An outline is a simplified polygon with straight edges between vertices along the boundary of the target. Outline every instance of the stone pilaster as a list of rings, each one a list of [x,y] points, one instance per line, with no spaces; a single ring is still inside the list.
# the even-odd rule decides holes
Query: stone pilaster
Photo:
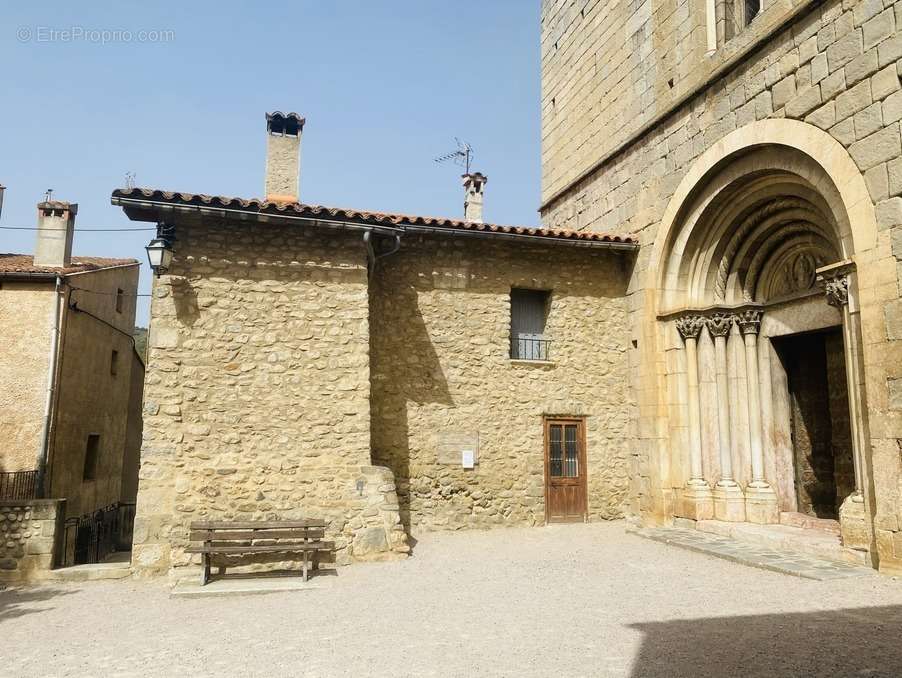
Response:
[[[849,276],[853,269],[848,261],[818,270],[818,282],[824,291],[826,303],[841,310],[842,316],[847,385],[852,431],[853,457],[855,480],[855,490],[843,501],[839,511],[842,540],[844,547],[868,551],[872,542],[871,525],[866,507],[862,483],[864,477],[863,448],[867,443],[862,438],[862,412],[856,356],[851,348],[856,345],[853,329],[853,322],[849,302]]]
[[[713,498],[711,488],[705,480],[702,458],[697,342],[705,321],[702,316],[686,316],[676,320],[676,327],[684,341],[687,373],[687,403],[689,431],[690,476],[683,491],[682,512],[683,517],[699,520],[710,519],[714,517]]]
[[[749,417],[749,436],[751,459],[751,479],[746,488],[746,519],[750,522],[765,524],[779,522],[779,511],[776,493],[765,479],[763,450],[760,390],[757,341],[762,315],[762,311],[753,309],[740,312],[736,320],[742,334],[744,343],[748,389],[747,398]]]
[[[707,329],[714,340],[719,444],[719,456],[721,468],[721,476],[713,491],[714,513],[716,519],[734,522],[745,521],[745,498],[741,488],[733,477],[729,395],[726,344],[728,336],[733,325],[733,316],[723,313],[718,313],[706,319]]]

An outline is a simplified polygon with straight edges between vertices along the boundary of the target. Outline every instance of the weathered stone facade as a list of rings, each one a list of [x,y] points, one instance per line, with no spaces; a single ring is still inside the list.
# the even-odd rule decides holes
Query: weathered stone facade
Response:
[[[44,283],[4,282],[0,295],[0,323],[7,338],[4,348],[0,352],[0,372],[3,376],[5,388],[0,389],[0,411],[4,412],[0,426],[0,439],[4,447],[0,462],[0,472],[21,471],[35,469],[40,452],[40,444],[47,385],[50,337],[52,331],[55,293]]]
[[[628,388],[627,317],[625,286],[629,259],[617,254],[574,248],[457,240],[439,237],[407,237],[398,253],[386,258],[374,276],[371,295],[373,460],[392,469],[398,484],[403,516],[413,530],[545,524],[544,415],[586,416],[587,426],[588,513],[591,520],[621,517],[627,498],[627,454],[632,404]],[[550,290],[546,331],[550,344],[549,361],[522,361],[510,359],[511,288]],[[440,460],[439,451],[442,434],[471,431],[479,439],[478,462],[473,470],[461,467],[460,460]]]
[[[13,582],[33,581],[45,577],[47,572],[56,564],[61,554],[66,509],[64,500],[36,500],[0,501],[0,581]]]
[[[846,328],[846,363],[857,389],[850,389],[861,490],[858,507],[844,505],[843,514],[862,510],[871,517],[843,519],[845,539],[871,552],[883,571],[902,571],[902,415],[898,393],[902,370],[902,303],[898,282],[902,255],[902,146],[900,141],[902,46],[902,3],[874,1],[817,3],[804,0],[765,3],[759,17],[728,40],[721,29],[709,36],[706,8],[722,9],[722,3],[620,4],[547,0],[543,4],[543,219],[547,226],[635,234],[643,244],[630,282],[631,338],[640,347],[632,378],[640,409],[633,451],[632,510],[655,522],[683,514],[681,489],[691,471],[684,436],[693,425],[685,394],[687,375],[681,339],[659,314],[679,310],[676,291],[693,280],[665,277],[667,268],[680,265],[678,248],[694,246],[682,230],[707,188],[743,165],[748,177],[774,172],[806,186],[806,195],[828,207],[838,256],[853,262],[847,312],[824,322]],[[717,425],[705,417],[702,382],[702,440],[717,441]],[[700,339],[699,360],[713,366],[713,347],[705,333]],[[701,466],[717,475],[719,463],[711,441]],[[769,359],[764,341],[758,353],[762,370]],[[854,523],[864,526],[854,535],[844,528]],[[747,437],[749,423],[737,422]]]
[[[338,562],[404,553],[408,550],[390,472],[370,466],[369,324],[366,251],[359,235],[311,231],[290,226],[248,227],[242,224],[187,219],[178,225],[178,254],[169,273],[155,282],[144,405],[144,431],[133,557],[135,567],[147,573],[190,564],[190,557],[184,553],[191,521],[209,519],[284,519],[319,516],[329,521],[328,537],[335,540]]]

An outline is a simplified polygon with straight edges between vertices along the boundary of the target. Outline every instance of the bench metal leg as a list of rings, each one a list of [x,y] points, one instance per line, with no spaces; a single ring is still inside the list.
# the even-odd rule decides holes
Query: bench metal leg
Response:
[[[319,567],[319,551],[314,551],[312,558],[312,571],[318,571]]]
[[[221,576],[226,574],[226,566],[224,566],[220,565],[219,567],[218,565],[218,575]]]
[[[308,554],[307,550],[302,552],[303,581],[306,582],[308,581]]]
[[[203,568],[201,578],[201,586],[205,586],[209,582],[210,576],[210,559],[209,554],[205,553],[203,555]]]

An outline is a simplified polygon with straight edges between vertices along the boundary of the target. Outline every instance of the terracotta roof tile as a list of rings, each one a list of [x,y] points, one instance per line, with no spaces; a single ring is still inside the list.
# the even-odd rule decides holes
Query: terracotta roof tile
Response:
[[[110,267],[133,264],[138,264],[138,260],[95,257],[85,257],[73,256],[70,267],[58,268],[43,266],[35,266],[33,255],[5,253],[0,253],[0,275],[5,273],[44,274],[51,276],[58,274],[62,275],[97,270]]]
[[[221,208],[266,214],[288,214],[294,216],[345,221],[360,224],[391,227],[424,226],[453,231],[482,231],[503,234],[524,235],[562,240],[573,240],[594,242],[615,243],[638,246],[638,242],[632,237],[585,231],[491,224],[443,218],[357,210],[296,203],[269,202],[265,200],[164,191],[155,189],[132,188],[115,190],[112,195],[114,199],[119,198],[144,199],[171,204],[191,205]]]

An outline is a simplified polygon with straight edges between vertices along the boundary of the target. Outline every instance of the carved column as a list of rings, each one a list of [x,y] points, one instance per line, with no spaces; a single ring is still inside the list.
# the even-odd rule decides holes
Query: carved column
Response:
[[[698,520],[711,519],[713,515],[713,504],[711,488],[705,480],[702,461],[700,407],[697,344],[698,338],[705,323],[704,318],[700,316],[688,316],[676,320],[676,327],[684,341],[686,364],[688,430],[690,465],[690,476],[683,491],[682,516]]]
[[[871,542],[871,529],[865,505],[864,490],[864,451],[866,446],[864,421],[865,413],[862,405],[857,335],[856,321],[849,304],[850,275],[854,269],[849,262],[842,262],[819,270],[818,281],[824,290],[827,303],[841,310],[848,396],[852,437],[855,490],[843,502],[840,508],[840,520],[843,545],[861,550],[869,550]]]
[[[714,514],[716,519],[735,522],[745,521],[745,499],[741,488],[734,478],[733,472],[728,378],[726,344],[733,322],[732,316],[724,313],[718,313],[706,320],[708,330],[714,341],[719,445],[719,454],[721,469],[721,476],[713,491]]]
[[[751,463],[751,479],[746,488],[746,516],[748,521],[763,524],[779,522],[779,513],[776,493],[764,478],[764,463],[761,414],[761,403],[758,360],[758,347],[757,342],[762,312],[754,309],[740,312],[736,317],[744,342],[748,390],[747,395],[749,418],[749,436]]]

